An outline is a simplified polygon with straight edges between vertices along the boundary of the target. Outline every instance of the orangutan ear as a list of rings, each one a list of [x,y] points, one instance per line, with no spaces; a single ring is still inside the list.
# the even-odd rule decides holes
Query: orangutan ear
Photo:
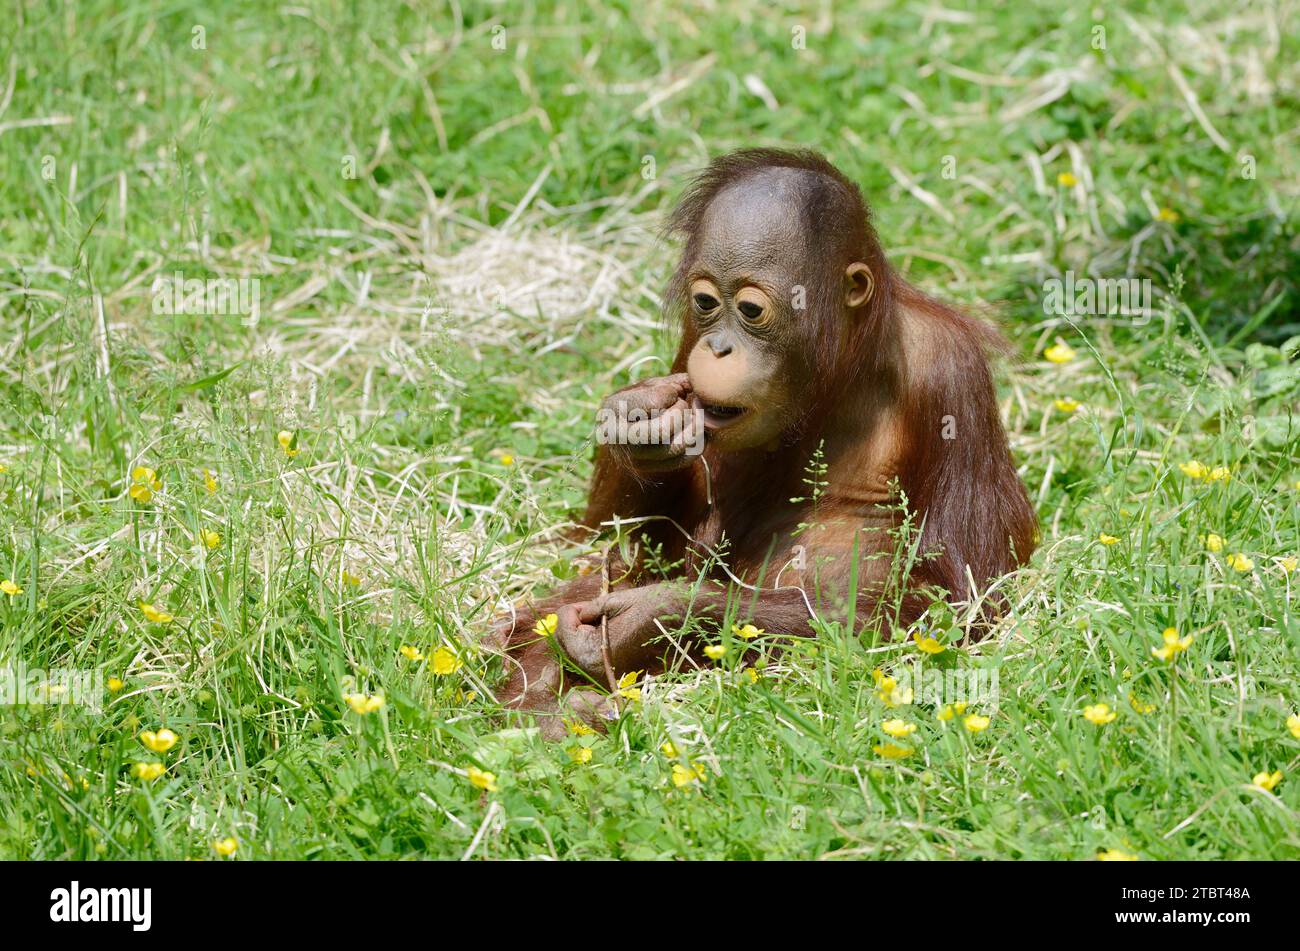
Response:
[[[846,270],[846,296],[845,300],[848,308],[855,309],[864,305],[870,300],[873,294],[875,281],[868,266],[860,262],[853,262]]]

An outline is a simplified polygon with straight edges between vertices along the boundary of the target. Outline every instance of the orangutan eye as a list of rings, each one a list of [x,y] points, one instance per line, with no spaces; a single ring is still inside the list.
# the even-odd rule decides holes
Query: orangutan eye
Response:
[[[736,306],[741,315],[750,323],[760,327],[769,320],[772,309],[771,301],[765,292],[755,286],[745,286],[738,291],[736,297]]]
[[[718,289],[712,281],[704,278],[698,278],[691,283],[689,290],[696,312],[702,317],[712,317],[720,306],[720,297]]]

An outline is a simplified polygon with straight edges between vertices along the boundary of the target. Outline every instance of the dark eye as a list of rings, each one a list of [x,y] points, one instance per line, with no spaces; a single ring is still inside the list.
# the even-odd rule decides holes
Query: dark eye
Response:
[[[741,301],[738,305],[739,312],[749,320],[757,320],[763,315],[763,307],[760,305],[751,301]]]
[[[719,305],[719,301],[711,295],[703,293],[694,294],[694,301],[696,305],[701,311],[708,312],[716,309]]]

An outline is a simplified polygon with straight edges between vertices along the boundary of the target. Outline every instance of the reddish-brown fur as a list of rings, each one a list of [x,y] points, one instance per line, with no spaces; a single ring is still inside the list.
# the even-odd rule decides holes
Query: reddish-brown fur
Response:
[[[912,287],[893,270],[884,256],[858,189],[825,160],[811,153],[748,149],[715,161],[688,192],[670,219],[669,230],[687,236],[684,255],[665,296],[665,313],[675,318],[680,310],[702,216],[720,189],[762,168],[798,168],[821,176],[813,207],[804,208],[816,272],[807,282],[814,334],[790,360],[792,375],[806,374],[809,384],[803,412],[791,421],[779,449],[724,452],[709,444],[700,462],[655,478],[633,471],[617,448],[600,447],[583,522],[593,529],[615,517],[666,516],[691,535],[690,540],[665,519],[642,527],[642,544],[660,544],[668,561],[684,559],[683,578],[695,578],[709,551],[726,538],[728,568],[744,581],[769,587],[797,543],[823,561],[816,569],[782,571],[780,590],[741,591],[742,615],[770,631],[809,633],[808,600],[791,583],[801,584],[818,612],[843,617],[854,550],[859,553],[857,622],[874,615],[888,583],[894,543],[887,532],[899,521],[889,483],[896,479],[921,529],[920,551],[926,553],[894,600],[902,608],[883,622],[890,628],[913,621],[930,602],[923,588],[940,588],[955,602],[971,598],[970,577],[979,589],[1025,560],[1034,547],[1035,517],[1010,455],[995,399],[988,357],[1003,347],[995,330]],[[564,688],[547,641],[512,649],[504,699],[534,708]],[[500,631],[507,648],[529,640],[535,618],[600,594],[600,575],[592,573],[526,610]],[[842,273],[850,260],[868,265],[876,282],[867,304],[845,314]],[[827,485],[815,513],[790,499],[809,496],[805,470],[819,445],[828,464]],[[719,615],[726,595],[715,585],[697,595],[692,612]],[[686,319],[672,372],[683,372],[698,333]],[[620,586],[646,583],[635,566]],[[817,524],[793,536],[800,520]]]

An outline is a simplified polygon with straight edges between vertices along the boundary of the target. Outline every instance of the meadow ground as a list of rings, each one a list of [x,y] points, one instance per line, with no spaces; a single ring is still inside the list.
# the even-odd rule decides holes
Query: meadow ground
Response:
[[[0,27],[0,249],[0,665],[92,672],[96,704],[14,703],[0,708],[0,858],[322,858],[497,857],[1294,858],[1300,855],[1300,687],[1299,550],[1300,247],[1297,232],[1300,47],[1294,3],[974,4],[505,3],[14,2]],[[733,650],[715,666],[647,682],[611,733],[547,746],[488,699],[500,663],[474,646],[491,612],[572,574],[575,551],[545,533],[574,519],[590,469],[592,413],[605,392],[663,366],[658,294],[674,251],[655,237],[663,210],[710,154],[753,143],[819,148],[865,188],[886,248],[914,282],[961,303],[994,302],[1017,357],[998,376],[1012,447],[1041,518],[1042,544],[1029,565],[1002,583],[1013,609],[988,639],[935,654],[838,629],[802,646],[766,634],[747,673]],[[1150,319],[1044,312],[1047,280],[1066,274],[1151,279]],[[918,691],[910,705],[879,680],[933,668],[978,672],[998,693],[948,719]],[[154,291],[175,276],[258,280],[259,312],[172,313]]]

